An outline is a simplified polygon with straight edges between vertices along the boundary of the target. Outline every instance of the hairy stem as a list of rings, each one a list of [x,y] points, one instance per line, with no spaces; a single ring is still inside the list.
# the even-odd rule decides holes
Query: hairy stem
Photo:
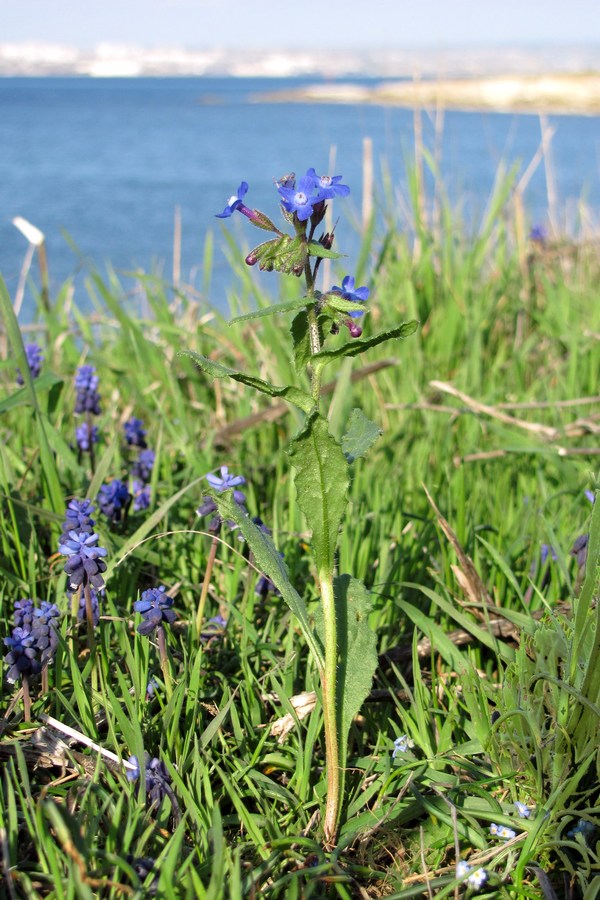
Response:
[[[324,828],[324,844],[329,847],[335,846],[340,805],[341,780],[340,775],[337,716],[337,659],[338,655],[336,615],[332,573],[322,573],[320,581],[322,607],[323,609],[325,649],[325,666],[322,672],[322,690],[326,754],[327,794]]]

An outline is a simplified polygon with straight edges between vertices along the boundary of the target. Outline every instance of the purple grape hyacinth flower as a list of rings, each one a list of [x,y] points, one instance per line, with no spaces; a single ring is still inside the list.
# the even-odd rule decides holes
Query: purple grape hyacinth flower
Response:
[[[151,758],[146,753],[144,762],[146,790],[147,797],[152,805],[160,806],[165,796],[169,796],[173,803],[174,798],[170,788],[171,778],[165,765],[159,758]],[[139,761],[136,756],[130,756],[128,762],[136,768],[127,767],[126,771],[126,775],[129,781],[134,782],[141,776],[141,769]]]
[[[96,546],[99,539],[98,534],[72,531],[65,540],[60,543],[58,549],[61,554],[68,557],[64,570],[69,577],[70,588],[74,590],[87,582],[93,587],[100,591],[104,586],[103,574],[106,570],[106,563],[102,560],[107,554],[107,549]]]
[[[133,501],[133,508],[134,512],[139,512],[149,508],[151,500],[151,488],[142,481],[134,479],[132,483]]]
[[[10,648],[3,661],[10,667],[6,677],[9,684],[14,684],[20,676],[26,676],[38,674],[42,668],[42,663],[37,658],[38,650],[36,644],[36,639],[33,633],[18,627],[13,629],[11,637],[4,638],[4,644]]]
[[[140,418],[132,417],[123,423],[123,427],[126,443],[130,446],[134,446],[145,449],[147,445],[145,439],[147,431],[143,426],[143,422]]]
[[[221,214],[216,214],[216,217],[223,218],[230,217],[236,209],[250,219],[255,219],[256,215],[254,211],[250,209],[242,202],[248,190],[249,186],[247,182],[242,181],[238,188],[237,193],[230,197],[227,205]]]
[[[330,293],[335,293],[340,295],[346,300],[358,303],[363,303],[367,301],[370,293],[369,289],[365,286],[355,288],[355,277],[348,275],[343,278],[341,286],[333,286]],[[355,311],[351,311],[347,314],[354,318],[357,318],[363,315],[365,310],[361,308]]]
[[[341,184],[342,176],[318,176],[313,168],[309,168],[306,174],[307,178],[311,178],[318,193],[319,200],[332,199],[336,196],[343,197],[349,195],[350,191],[349,186]]]
[[[167,595],[165,585],[158,588],[152,588],[143,592],[139,601],[134,602],[134,610],[140,613],[143,620],[137,628],[139,634],[148,635],[164,622],[171,624],[176,620],[176,614],[171,608],[173,604],[173,599]]]
[[[34,616],[34,603],[32,599],[27,598],[25,599],[15,601],[14,606],[13,620],[15,628],[21,628],[26,631],[30,631],[33,624]]]
[[[75,434],[77,447],[83,452],[87,452],[91,450],[92,445],[99,442],[99,432],[98,427],[87,422],[84,422],[76,428]]]
[[[100,398],[98,392],[99,378],[95,374],[96,370],[94,366],[88,365],[84,365],[78,368],[75,378],[76,397],[75,406],[75,413],[79,414],[84,413],[89,413],[95,415],[99,415],[101,411],[100,402]]]
[[[102,485],[99,490],[97,497],[98,506],[101,512],[109,519],[113,522],[119,522],[126,511],[131,501],[131,496],[126,485],[119,479],[114,479],[110,483]]]
[[[138,458],[133,465],[131,474],[135,478],[139,479],[143,482],[148,482],[151,478],[153,468],[155,461],[155,452],[150,449],[143,449],[139,454]]]
[[[36,379],[40,375],[42,363],[44,359],[41,349],[38,344],[34,342],[25,344],[25,351],[28,365],[32,379]],[[16,381],[20,386],[24,385],[24,379],[20,369],[17,369]]]
[[[312,215],[314,206],[325,198],[315,193],[315,178],[307,175],[300,178],[298,185],[292,187],[279,183],[277,185],[277,189],[280,195],[282,204],[285,210],[290,213],[296,213],[298,220],[302,222],[306,221]]]
[[[95,510],[95,508],[90,500],[86,499],[82,501],[73,498],[68,504],[65,515],[65,520],[62,524],[63,532],[59,540],[59,543],[66,541],[69,537],[71,530],[80,533],[85,532],[90,534],[94,531],[95,522],[91,517]]]

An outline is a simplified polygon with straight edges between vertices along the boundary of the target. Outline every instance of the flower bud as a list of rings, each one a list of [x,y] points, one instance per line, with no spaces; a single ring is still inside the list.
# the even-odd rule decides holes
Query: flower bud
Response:
[[[255,253],[251,252],[246,256],[245,261],[248,266],[253,266],[257,263],[258,259],[257,255]]]
[[[362,328],[358,325],[351,321],[349,321],[346,323],[351,336],[358,339],[362,334]]]

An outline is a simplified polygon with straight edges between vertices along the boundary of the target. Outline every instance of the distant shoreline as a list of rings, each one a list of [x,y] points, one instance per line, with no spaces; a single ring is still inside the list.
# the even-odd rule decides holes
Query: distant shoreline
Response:
[[[410,81],[387,81],[372,87],[345,82],[312,84],[298,89],[263,93],[252,98],[256,102],[271,102],[349,104],[367,104],[410,108],[431,107],[461,111],[481,111],[523,113],[548,113],[560,115],[600,115],[600,73],[584,72],[563,74],[514,75]]]

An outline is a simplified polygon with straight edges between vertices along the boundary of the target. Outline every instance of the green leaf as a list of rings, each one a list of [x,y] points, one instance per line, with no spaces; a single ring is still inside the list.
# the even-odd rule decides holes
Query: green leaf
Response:
[[[326,248],[317,241],[312,240],[307,244],[308,255],[319,258],[336,259],[343,257],[345,254],[340,253]]]
[[[280,592],[283,599],[299,621],[301,629],[317,663],[318,667],[322,669],[324,664],[324,655],[322,645],[310,623],[306,604],[291,583],[286,565],[276,548],[271,538],[253,522],[246,510],[235,502],[231,491],[227,491],[222,494],[212,494],[222,517],[234,522],[246,540],[253,554],[256,567],[270,579]]]
[[[354,357],[382,343],[389,341],[407,337],[413,334],[417,329],[419,323],[415,320],[403,324],[389,331],[380,333],[374,336],[367,338],[358,338],[337,348],[329,350],[322,350],[311,358],[313,363],[320,362],[324,365],[332,361],[341,357]]]
[[[305,308],[310,303],[304,296],[295,300],[273,305],[250,313],[235,317],[228,322],[230,326],[240,322],[292,311]]]
[[[294,364],[296,371],[300,374],[304,374],[307,366],[311,358],[311,352],[307,311],[303,310],[293,319],[290,330],[292,337],[293,344]],[[318,322],[320,340],[323,341],[324,337],[321,318]]]
[[[261,270],[271,271],[275,270],[287,274],[293,274],[299,277],[303,272],[308,254],[306,239],[302,236],[293,237],[284,234],[279,237],[260,244],[251,251],[246,260],[254,258],[252,264],[257,262]]]
[[[342,753],[342,766],[345,766],[347,749],[348,735],[352,722],[370,691],[374,674],[378,664],[378,659],[375,634],[370,627],[368,621],[372,606],[370,593],[361,582],[346,574],[334,578],[334,590],[336,610],[339,655],[337,692],[338,710],[339,746]]]
[[[258,378],[224,366],[193,351],[182,351],[183,355],[189,356],[209,377],[223,378],[227,377],[272,397],[282,397],[308,414],[314,409],[314,402],[312,397],[307,393],[293,386],[277,386]]]
[[[22,387],[0,402],[0,414],[17,407],[25,405],[31,405],[31,396],[28,387]],[[40,375],[35,381],[35,390],[39,394],[47,389],[49,390],[57,384],[62,384],[64,379],[50,372]]]
[[[370,448],[383,432],[379,426],[365,416],[361,409],[354,408],[350,416],[347,430],[342,438],[341,447],[347,460],[350,464],[356,459],[365,455]]]
[[[365,308],[364,303],[348,300],[339,294],[333,293],[328,293],[323,295],[326,307],[335,311],[345,313],[355,313],[358,311],[364,312]]]
[[[292,464],[296,470],[295,482],[299,505],[312,532],[312,550],[318,573],[326,573],[330,576],[333,571],[335,550],[342,518],[347,504],[347,492],[349,484],[349,467],[340,445],[329,433],[326,420],[315,411],[311,414],[298,434],[294,437],[288,450]]]
[[[270,218],[260,211],[256,209],[252,209],[256,217],[248,219],[252,225],[261,229],[277,233],[277,234],[281,235],[282,233],[274,224]]]

